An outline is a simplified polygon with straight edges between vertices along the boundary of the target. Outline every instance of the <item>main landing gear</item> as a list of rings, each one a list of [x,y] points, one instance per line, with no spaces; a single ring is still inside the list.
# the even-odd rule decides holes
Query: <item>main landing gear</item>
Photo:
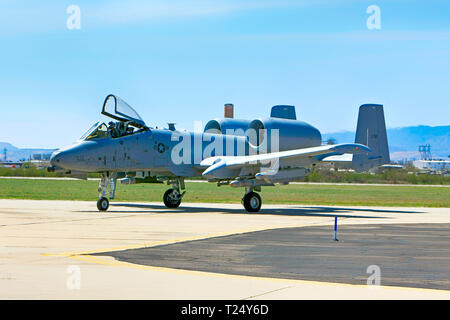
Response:
[[[106,211],[109,207],[109,199],[114,199],[115,192],[117,179],[117,174],[115,173],[111,173],[105,172],[107,173],[103,173],[100,181],[98,190],[100,194],[97,203],[97,207],[99,211]]]
[[[247,212],[257,212],[260,210],[262,203],[261,196],[260,198],[259,194],[253,191],[253,188],[246,188],[246,193],[242,199],[242,201],[243,205]]]
[[[182,191],[184,192],[180,193],[180,189],[183,190],[185,189],[184,179],[180,178],[176,178],[178,179],[169,180],[168,179],[167,184],[172,184],[172,188],[167,190],[164,194],[163,199],[164,204],[168,208],[178,208],[181,203],[183,197],[186,192],[187,191]]]

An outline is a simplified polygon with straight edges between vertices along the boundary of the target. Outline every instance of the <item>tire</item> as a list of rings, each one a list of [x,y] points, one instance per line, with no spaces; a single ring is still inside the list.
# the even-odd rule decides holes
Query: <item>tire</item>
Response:
[[[253,192],[249,192],[244,196],[243,201],[244,208],[249,212],[257,212],[261,209],[262,202],[261,198],[258,193]]]
[[[169,189],[164,193],[163,200],[163,201],[166,207],[169,208],[178,208],[181,203],[181,199],[176,200],[172,198],[174,197],[173,193],[177,190],[173,189]]]
[[[99,211],[106,211],[109,207],[109,200],[107,198],[103,197],[101,198],[99,198],[97,202],[97,207]]]

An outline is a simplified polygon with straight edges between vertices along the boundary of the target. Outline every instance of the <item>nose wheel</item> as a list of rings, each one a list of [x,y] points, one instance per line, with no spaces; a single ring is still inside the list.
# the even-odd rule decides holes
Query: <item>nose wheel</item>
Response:
[[[98,199],[97,203],[97,207],[99,211],[106,211],[109,207],[109,202],[108,198],[104,197],[102,197]]]
[[[249,212],[257,212],[260,210],[262,203],[261,196],[260,198],[259,194],[252,191],[245,194],[244,198],[242,200],[245,209]]]

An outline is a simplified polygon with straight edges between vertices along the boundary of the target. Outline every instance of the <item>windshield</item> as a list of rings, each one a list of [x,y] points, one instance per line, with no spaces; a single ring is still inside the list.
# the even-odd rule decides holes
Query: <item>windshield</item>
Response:
[[[88,129],[90,130],[88,130],[81,136],[80,140],[84,140],[95,128],[97,128],[100,123],[100,121],[97,122]]]
[[[118,138],[130,135],[148,130],[147,128],[143,128],[139,130],[135,130],[135,128],[130,125],[132,121],[124,122],[116,122],[110,121],[107,126],[104,122],[97,121],[79,140],[95,140],[107,138]]]
[[[105,123],[101,122],[97,122],[79,139],[82,140],[94,140],[106,138],[109,136],[108,128]]]

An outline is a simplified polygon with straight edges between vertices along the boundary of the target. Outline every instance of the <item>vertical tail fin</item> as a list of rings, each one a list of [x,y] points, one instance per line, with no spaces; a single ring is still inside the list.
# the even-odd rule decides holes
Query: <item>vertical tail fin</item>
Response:
[[[359,143],[367,146],[372,150],[370,153],[356,154],[353,157],[353,168],[359,172],[366,171],[372,168],[380,166],[384,164],[390,163],[389,149],[388,144],[383,105],[371,104],[360,105],[356,134],[355,139],[355,143]]]

